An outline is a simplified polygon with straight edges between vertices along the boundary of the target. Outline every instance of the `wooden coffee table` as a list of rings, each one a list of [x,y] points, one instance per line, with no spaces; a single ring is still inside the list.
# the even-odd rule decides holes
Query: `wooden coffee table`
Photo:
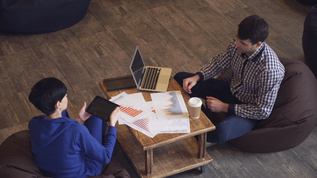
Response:
[[[117,139],[127,157],[132,163],[135,169],[140,176],[141,177],[165,177],[199,167],[209,163],[213,160],[206,151],[206,146],[207,132],[215,130],[215,126],[213,124],[202,111],[199,119],[190,119],[190,133],[157,134],[154,138],[151,138],[138,131],[124,125],[117,125],[118,130]],[[108,91],[102,81],[99,84],[108,99],[119,94],[124,91],[129,94],[141,92],[141,91],[136,88],[131,88],[122,90]],[[181,91],[182,94],[187,107],[187,102],[190,98],[186,92],[179,85],[172,77],[169,84],[168,91]],[[142,91],[145,101],[151,101],[150,92]],[[197,141],[194,136],[198,136],[198,143]]]

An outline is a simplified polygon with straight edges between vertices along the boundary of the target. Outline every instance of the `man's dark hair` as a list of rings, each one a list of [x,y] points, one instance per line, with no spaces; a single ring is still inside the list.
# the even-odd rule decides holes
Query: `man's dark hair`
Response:
[[[268,36],[269,34],[269,26],[267,22],[262,18],[257,15],[253,15],[244,19],[238,26],[238,37],[239,39],[244,40],[250,39],[250,40],[252,44],[253,45],[259,42],[264,42]]]
[[[38,109],[42,112],[47,115],[52,115],[55,111],[55,105],[57,102],[62,100],[67,93],[67,89],[64,83],[57,79],[52,77],[48,78],[45,78],[37,82],[33,87],[29,95],[29,101]]]

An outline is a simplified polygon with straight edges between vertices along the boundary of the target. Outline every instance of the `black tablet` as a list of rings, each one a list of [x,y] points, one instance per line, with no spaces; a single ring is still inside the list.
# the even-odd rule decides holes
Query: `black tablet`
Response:
[[[86,109],[86,113],[87,112],[99,118],[103,119],[107,121],[109,121],[110,118],[109,118],[111,114],[116,107],[118,107],[120,106],[106,99],[99,96],[96,96],[94,99]]]
[[[123,89],[136,87],[134,80],[131,74],[126,76],[120,77],[115,78],[105,79],[103,81],[105,88],[106,86],[107,91],[110,91]]]

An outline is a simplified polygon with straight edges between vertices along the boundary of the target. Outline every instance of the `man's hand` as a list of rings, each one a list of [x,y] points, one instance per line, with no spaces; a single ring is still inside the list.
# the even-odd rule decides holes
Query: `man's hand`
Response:
[[[206,102],[207,108],[208,108],[213,112],[218,113],[223,112],[227,113],[229,108],[229,104],[225,103],[224,103],[218,99],[213,97],[207,96]]]
[[[86,111],[86,105],[87,105],[85,101],[84,104],[80,111],[79,112],[77,120],[80,124],[84,124],[84,122],[92,115],[88,113]]]
[[[192,77],[190,77],[183,80],[183,88],[188,94],[192,94],[192,90],[191,92],[192,87],[194,87],[200,79],[199,75],[195,75]]]
[[[120,114],[120,108],[118,107],[111,113],[110,117],[110,121],[109,122],[110,126],[115,126],[117,121],[118,121]]]

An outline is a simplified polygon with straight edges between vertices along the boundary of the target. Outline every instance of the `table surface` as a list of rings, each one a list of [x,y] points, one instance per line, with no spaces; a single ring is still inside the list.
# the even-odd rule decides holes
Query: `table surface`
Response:
[[[144,151],[152,151],[155,147],[154,154],[154,163],[152,176],[156,177],[167,176],[210,163],[212,159],[206,152],[201,159],[198,155],[201,149],[205,151],[205,144],[198,144],[194,136],[199,136],[203,135],[206,139],[206,133],[210,131],[215,130],[215,126],[213,124],[202,111],[199,119],[194,119],[190,118],[190,133],[170,133],[158,134],[153,139],[140,132],[130,127],[123,125],[118,125],[118,140],[124,151],[132,162],[140,176],[142,177],[146,175],[146,167],[144,163],[145,158]],[[108,99],[121,93],[121,92],[125,92],[128,94],[141,92],[143,94],[145,101],[151,101],[150,94],[154,92],[141,91],[136,88],[131,88],[113,91],[107,91],[106,87],[101,80],[99,84]],[[187,102],[190,97],[179,85],[172,77],[167,91],[181,91],[182,94],[187,107]],[[178,150],[171,151],[173,147]],[[165,153],[162,155],[157,153]],[[203,146],[204,148],[199,148]]]
[[[157,135],[153,138],[151,138],[138,131],[131,128],[130,130],[137,139],[144,150],[150,149],[167,144],[168,144],[177,140],[183,139],[194,136],[214,130],[215,130],[215,126],[213,124],[207,117],[202,111],[199,119],[194,119],[190,118],[190,133],[183,133],[163,134],[159,134]],[[121,90],[112,91],[108,92],[102,82],[101,81],[100,85],[105,93],[106,93],[108,99],[119,94],[124,91],[125,92],[129,94],[134,93],[141,92],[141,91],[136,88],[132,88]],[[181,91],[182,94],[187,107],[188,107],[187,103],[190,97],[189,96],[178,84],[174,79],[175,78],[171,78],[169,88],[168,86],[168,91]],[[142,91],[143,96],[146,101],[151,101],[151,99],[150,94],[154,92],[152,92]]]

